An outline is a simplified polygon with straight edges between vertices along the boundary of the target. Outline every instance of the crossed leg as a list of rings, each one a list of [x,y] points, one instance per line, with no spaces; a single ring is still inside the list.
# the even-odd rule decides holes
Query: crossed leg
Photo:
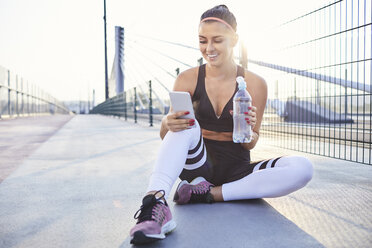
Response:
[[[284,196],[297,190],[305,186],[311,180],[313,172],[312,165],[308,159],[298,156],[287,156],[279,158],[263,161],[256,165],[252,173],[238,180],[215,187],[211,189],[211,193],[216,201],[224,201]],[[203,167],[207,166],[205,146],[201,137],[201,131],[199,125],[196,120],[194,128],[178,132],[168,132],[163,141],[160,148],[147,191],[152,192],[159,190],[164,190],[166,200],[172,187],[181,173],[198,176],[198,173],[202,171],[204,175],[209,170]]]

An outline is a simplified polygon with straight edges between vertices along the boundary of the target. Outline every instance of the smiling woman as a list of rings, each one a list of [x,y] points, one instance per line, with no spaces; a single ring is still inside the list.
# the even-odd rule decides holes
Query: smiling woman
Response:
[[[162,121],[160,135],[163,140],[153,172],[150,178],[147,194],[143,199],[141,207],[136,214],[137,224],[130,230],[131,242],[135,244],[146,243],[165,238],[165,234],[172,231],[176,226],[166,200],[178,176],[182,181],[178,186],[173,200],[178,204],[184,204],[197,202],[208,203],[224,201],[284,196],[305,186],[312,176],[312,165],[306,158],[292,156],[282,157],[255,162],[250,161],[250,152],[258,141],[260,128],[267,97],[267,87],[265,81],[260,77],[236,64],[234,60],[233,50],[239,37],[236,32],[237,24],[234,16],[225,5],[219,5],[206,11],[201,17],[199,25],[199,45],[200,51],[207,63],[187,70],[177,76],[173,90],[188,92],[192,98],[195,114],[195,119],[179,118],[189,113],[185,111],[173,112],[172,108]],[[244,113],[247,122],[253,130],[253,140],[249,143],[234,143],[232,139],[233,123],[231,112],[233,108],[233,97],[238,89],[236,79],[239,75],[244,78],[247,83],[247,89],[252,97],[252,106],[249,111]]]

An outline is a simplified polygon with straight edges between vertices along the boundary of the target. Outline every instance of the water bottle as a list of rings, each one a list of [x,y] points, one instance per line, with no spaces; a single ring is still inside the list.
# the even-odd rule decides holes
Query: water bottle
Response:
[[[238,90],[234,96],[233,101],[233,121],[234,125],[233,132],[233,143],[249,143],[252,139],[252,134],[251,125],[248,124],[246,120],[245,121],[246,116],[243,112],[249,112],[249,109],[252,105],[252,99],[250,95],[246,89],[246,83],[243,77],[239,76],[236,80],[238,84]]]

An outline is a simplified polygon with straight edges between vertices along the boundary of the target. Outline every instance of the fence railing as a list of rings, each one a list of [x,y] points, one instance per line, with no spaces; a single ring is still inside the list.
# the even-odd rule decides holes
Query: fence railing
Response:
[[[154,92],[152,88],[152,83],[150,81],[142,85],[141,90],[137,87],[135,87],[127,91],[108,99],[104,102],[94,107],[90,112],[92,114],[99,114],[115,116],[121,117],[127,120],[128,118],[133,119],[136,124],[138,119],[147,120],[150,126],[153,126],[153,122],[159,122],[163,116],[163,115],[167,113],[169,109],[169,102],[166,100],[162,100],[156,97],[156,99],[153,99]],[[144,88],[148,90],[147,92],[144,92]]]
[[[270,137],[273,145],[304,152],[368,164],[372,163],[371,145],[372,121],[371,73],[372,69],[372,44],[371,40],[372,32],[371,1],[353,0],[336,1],[276,27],[265,35],[260,36],[262,40],[268,42],[265,46],[266,52],[257,48],[257,54],[251,54],[256,60],[250,60],[249,69],[257,72],[265,78],[268,84],[269,91],[268,102],[262,125],[262,133]]]
[[[56,99],[34,85],[28,83],[22,78],[8,70],[0,66],[0,118],[14,117],[19,116],[26,116],[48,114],[66,114],[70,113],[69,109]]]

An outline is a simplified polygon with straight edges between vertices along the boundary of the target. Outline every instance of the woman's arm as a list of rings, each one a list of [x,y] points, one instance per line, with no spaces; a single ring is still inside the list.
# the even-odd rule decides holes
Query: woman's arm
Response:
[[[160,136],[162,140],[170,129],[173,132],[181,131],[187,129],[191,126],[190,119],[178,119],[178,117],[188,114],[188,113],[182,111],[174,113],[172,112],[172,108],[170,105],[170,109],[167,115],[165,115],[162,119],[160,131]],[[195,76],[195,70],[198,68],[191,68],[179,74],[174,84],[173,91],[180,91],[189,92],[192,97],[196,85],[196,81],[197,73]]]
[[[258,135],[255,131],[252,132],[253,136],[252,139],[250,143],[241,143],[241,145],[242,145],[244,149],[249,150],[253,149],[258,141],[259,137],[259,133]]]
[[[172,113],[172,109],[170,107],[169,113],[162,118],[162,121],[160,131],[160,136],[162,140],[170,129],[171,131],[175,132],[180,131],[187,129],[191,126],[194,125],[190,120],[191,119],[177,119],[182,116],[190,113],[184,111],[180,111],[175,113]]]
[[[161,139],[164,139],[165,136],[169,130],[165,122],[166,122],[167,115],[165,115],[162,119],[161,123],[160,134]],[[171,112],[169,109],[168,115],[169,113],[170,112]]]

